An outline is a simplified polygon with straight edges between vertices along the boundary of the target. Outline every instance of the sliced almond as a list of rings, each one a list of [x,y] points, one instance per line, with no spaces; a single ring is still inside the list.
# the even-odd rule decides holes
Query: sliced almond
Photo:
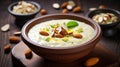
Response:
[[[73,6],[69,5],[67,5],[67,9],[70,10],[74,9],[73,8]]]
[[[62,27],[60,28],[62,29],[60,33],[61,34],[64,36],[68,34],[68,32]]]
[[[1,31],[8,31],[10,27],[10,24],[5,24],[5,25],[1,27]]]
[[[98,20],[99,23],[102,23],[103,19],[103,17],[99,17]]]
[[[75,2],[71,0],[69,0],[68,3],[70,5],[73,7],[76,6]]]
[[[79,33],[73,33],[73,35],[72,33],[73,37],[78,38],[82,38],[82,35]]]
[[[17,35],[21,35],[21,32],[15,32],[12,34]]]
[[[45,31],[40,31],[39,33],[44,36],[48,36],[49,34]]]
[[[61,8],[60,7],[59,3],[53,3],[52,7],[53,5],[53,8],[57,9]]]
[[[63,38],[64,36],[60,34],[54,34],[54,36],[59,38]]]
[[[92,7],[94,8],[89,8],[89,11],[93,11],[97,9],[97,8]]]

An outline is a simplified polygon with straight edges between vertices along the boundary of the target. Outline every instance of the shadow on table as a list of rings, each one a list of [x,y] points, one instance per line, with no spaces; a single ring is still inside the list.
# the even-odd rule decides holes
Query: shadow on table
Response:
[[[15,19],[15,25],[19,28],[21,29],[24,25],[26,23],[30,20],[32,19]]]
[[[103,36],[107,38],[113,38],[111,39],[116,38],[120,38],[120,25],[119,23],[116,27],[106,28],[107,29],[102,29]]]

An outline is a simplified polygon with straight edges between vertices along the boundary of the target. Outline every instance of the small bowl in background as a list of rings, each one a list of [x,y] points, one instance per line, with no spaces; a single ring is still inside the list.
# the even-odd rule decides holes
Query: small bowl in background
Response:
[[[89,11],[86,15],[88,18],[91,18],[92,20],[93,16],[97,15],[97,14],[100,14],[100,13],[111,13],[114,14],[118,19],[117,19],[117,22],[114,22],[109,24],[100,24],[100,23],[98,23],[100,25],[103,32],[103,35],[105,35],[105,36],[112,36],[115,35],[117,33],[117,29],[116,28],[117,25],[120,23],[120,12],[114,9],[108,9],[106,8],[106,9],[96,9],[97,10]],[[97,22],[96,22],[97,23]]]
[[[21,2],[23,1],[18,1],[18,2],[15,2],[9,5],[8,8],[8,12],[15,17],[15,21],[17,25],[18,23],[18,27],[19,25],[23,26],[24,24],[25,23],[29,20],[35,17],[36,14],[39,13],[39,12],[41,8],[41,7],[37,2],[31,1],[24,1],[25,2],[33,4],[37,9],[35,12],[27,14],[18,14],[14,12],[13,11],[13,7],[15,6],[20,2]]]

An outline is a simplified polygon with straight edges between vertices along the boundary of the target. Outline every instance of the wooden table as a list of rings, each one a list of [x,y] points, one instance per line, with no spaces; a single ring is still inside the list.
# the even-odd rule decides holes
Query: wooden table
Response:
[[[9,36],[13,36],[13,33],[17,31],[20,31],[21,28],[20,28],[15,25],[16,21],[15,23],[15,18],[11,15],[8,13],[7,9],[8,5],[9,5],[13,2],[18,1],[16,0],[0,0],[0,27],[8,23],[9,25],[10,23],[10,30],[6,32],[4,32],[0,31],[0,67],[13,67],[12,62],[11,53],[7,54],[4,53],[4,49],[3,49],[5,45],[10,43],[12,46],[12,49],[16,44],[11,43],[9,42],[8,38]],[[108,8],[117,9],[115,10],[120,10],[120,1],[118,0],[74,0],[76,4],[81,6],[82,8],[82,12],[78,13],[75,14],[82,15],[86,15],[86,14],[89,10],[89,8],[94,7],[98,8],[101,4],[106,6]],[[101,40],[100,41],[101,45],[105,47],[107,50],[114,51],[112,52],[118,55],[120,55],[120,25],[118,25],[119,32],[118,33],[116,36],[110,38],[106,37],[103,36]],[[61,13],[62,9],[58,10],[55,10],[53,7],[52,9],[52,4],[56,2],[60,3],[60,4],[68,0],[33,0],[37,2],[41,5],[42,8],[46,9],[48,14]],[[36,15],[36,17],[43,16],[40,13]],[[71,11],[68,13],[72,13]]]

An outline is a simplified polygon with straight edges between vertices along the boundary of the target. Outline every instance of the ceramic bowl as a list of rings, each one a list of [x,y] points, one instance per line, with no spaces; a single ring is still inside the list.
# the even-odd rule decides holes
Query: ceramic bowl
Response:
[[[37,11],[29,14],[17,14],[12,11],[14,6],[16,6],[17,5],[19,1],[17,2],[11,3],[8,7],[8,12],[12,15],[17,19],[24,20],[29,20],[35,17],[36,14],[39,13],[39,12],[41,8],[41,7],[37,2],[31,1],[25,1],[32,4],[36,6],[37,7]]]
[[[118,31],[117,27],[116,29],[117,26],[120,22],[120,12],[114,9],[110,9],[106,8],[107,9],[99,9],[91,11],[89,11],[86,15],[87,17],[93,19],[91,18],[97,14],[104,13],[111,13],[115,15],[117,18],[118,16],[117,22],[115,22],[108,24],[100,24],[99,22],[99,26],[100,25],[103,32],[103,36],[109,37],[113,37],[113,36],[117,35]],[[97,22],[96,21],[96,23],[97,23]]]
[[[99,25],[90,19],[89,18],[78,15],[72,14],[52,14],[48,15],[36,18],[32,20],[25,24],[23,28],[22,29],[22,39],[25,44],[34,52],[38,55],[46,59],[50,60],[65,63],[63,62],[67,63],[65,62],[71,62],[79,59],[89,54],[95,47],[95,46],[99,41],[101,37],[101,29]],[[52,20],[55,19],[70,19],[74,20],[81,21],[90,25],[95,30],[95,34],[93,38],[87,42],[83,44],[80,47],[80,45],[71,47],[67,47],[61,48],[57,47],[53,47],[41,46],[43,45],[39,46],[38,46],[39,44],[34,42],[30,39],[29,39],[28,35],[28,31],[35,25],[39,23],[45,21]]]
[[[120,18],[119,20],[120,16],[120,12],[114,9],[109,9],[105,8],[107,9],[99,9],[91,11],[86,14],[86,16],[92,19],[92,17],[96,15],[96,14],[105,13],[111,13],[118,17],[117,22],[112,23],[108,24],[98,24],[104,29],[114,27],[120,23]]]

